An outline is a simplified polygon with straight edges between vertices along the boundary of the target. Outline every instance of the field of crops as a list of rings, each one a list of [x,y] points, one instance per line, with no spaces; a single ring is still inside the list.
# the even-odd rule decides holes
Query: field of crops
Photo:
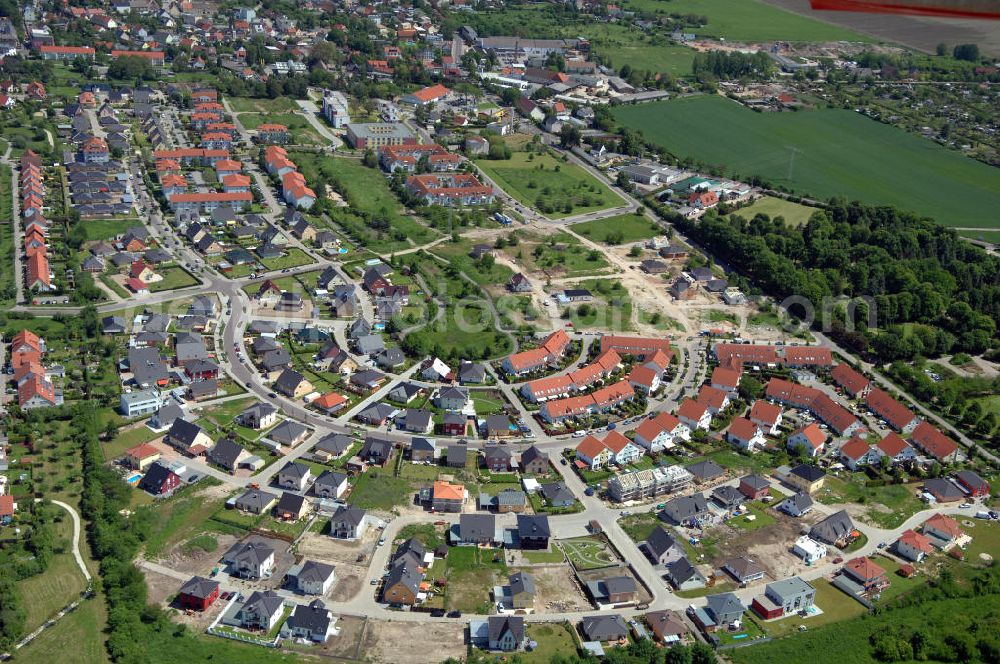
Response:
[[[834,41],[871,41],[871,39],[847,28],[831,24],[786,11],[757,0],[629,0],[623,4],[626,9],[654,13],[707,16],[709,22],[704,27],[688,30],[702,37],[720,37],[732,41],[788,41],[811,42]]]
[[[932,217],[946,226],[997,229],[996,209],[1000,206],[1000,170],[965,157],[925,139],[847,111],[828,109],[790,113],[755,113],[725,98],[705,96],[617,108],[615,118],[622,124],[642,131],[643,135],[678,155],[725,168],[729,174],[746,176],[756,174],[794,191],[824,199],[838,195],[874,204],[889,204]]]

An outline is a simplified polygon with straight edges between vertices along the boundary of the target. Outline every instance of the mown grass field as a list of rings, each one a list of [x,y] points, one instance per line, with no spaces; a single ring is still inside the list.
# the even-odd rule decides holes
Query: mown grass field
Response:
[[[663,234],[663,228],[643,215],[628,213],[572,225],[571,230],[592,240],[602,242],[606,244],[624,244],[644,240]]]
[[[427,243],[440,236],[438,232],[421,224],[407,214],[380,171],[366,167],[356,160],[318,155],[304,152],[291,153],[291,159],[298,165],[308,181],[314,185],[321,178],[344,196],[350,204],[351,208],[337,208],[333,215],[335,221],[343,227],[360,243],[370,250],[387,253],[414,245]],[[374,230],[362,215],[382,217],[388,224],[390,230],[381,232]]]
[[[995,211],[1000,205],[1000,171],[901,130],[875,122],[850,111],[829,109],[794,113],[756,113],[724,98],[704,96],[618,108],[614,114],[621,124],[641,130],[646,137],[682,157],[690,157],[725,168],[728,173],[743,176],[758,174],[778,185],[821,198],[841,196],[878,204],[889,204],[929,216],[948,226],[998,228]]]
[[[554,219],[605,209],[622,204],[621,200],[604,185],[581,168],[572,163],[562,162],[547,154],[533,154],[515,151],[509,160],[477,160],[476,165],[480,168],[508,193],[522,203]]]
[[[766,214],[772,219],[779,216],[783,217],[788,226],[800,226],[806,223],[817,209],[812,207],[770,196],[765,196],[760,198],[752,204],[733,213],[749,221],[757,214]]]
[[[705,27],[685,29],[702,37],[721,37],[731,41],[745,41],[749,42],[782,40],[795,42],[850,41],[872,41],[871,38],[842,27],[832,25],[779,9],[757,0],[629,0],[623,5],[626,9],[643,12],[707,16],[709,22]]]
[[[286,97],[280,97],[273,99],[261,99],[241,97],[228,97],[227,100],[233,112],[238,113],[281,113],[296,110],[298,107],[294,100]]]

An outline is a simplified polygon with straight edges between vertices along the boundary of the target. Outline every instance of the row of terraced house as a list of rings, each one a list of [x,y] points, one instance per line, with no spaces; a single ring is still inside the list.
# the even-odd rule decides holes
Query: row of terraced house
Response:
[[[48,243],[49,223],[42,213],[45,194],[45,187],[43,167],[40,156],[31,150],[27,150],[21,157],[19,183],[21,211],[23,227],[23,248],[25,259],[25,288],[44,292],[54,290],[48,256]]]
[[[268,173],[280,180],[282,195],[286,203],[294,207],[305,209],[310,209],[316,201],[316,193],[307,186],[304,176],[299,172],[296,164],[288,158],[288,152],[283,148],[274,144],[266,148],[264,154],[265,165]]]

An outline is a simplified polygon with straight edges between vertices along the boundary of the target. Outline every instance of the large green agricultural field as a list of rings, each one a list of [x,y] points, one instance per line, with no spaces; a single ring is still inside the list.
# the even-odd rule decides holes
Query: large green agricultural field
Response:
[[[553,219],[605,209],[622,204],[621,200],[602,183],[575,164],[560,161],[548,154],[538,154],[523,152],[514,152],[509,160],[478,160],[475,164],[514,198]]]
[[[725,38],[730,41],[756,42],[777,40],[799,42],[852,41],[869,42],[871,38],[842,27],[829,24],[776,8],[759,0],[626,0],[624,8],[635,11],[655,13],[706,16],[709,22],[704,27],[687,30],[701,37]]]
[[[642,131],[645,138],[661,145],[679,157],[689,157],[724,168],[728,174],[739,176],[759,175],[801,193],[823,198],[843,196],[869,203],[888,204],[932,217],[946,226],[985,228],[997,228],[996,208],[1000,207],[1000,170],[965,157],[929,141],[848,111],[830,109],[792,113],[755,113],[730,100],[713,96],[703,96],[622,107],[614,112],[620,124]]]

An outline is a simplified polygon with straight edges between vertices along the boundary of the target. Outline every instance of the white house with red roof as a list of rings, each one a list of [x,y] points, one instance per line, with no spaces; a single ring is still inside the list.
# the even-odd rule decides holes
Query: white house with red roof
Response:
[[[917,447],[940,462],[949,463],[957,460],[959,447],[957,443],[945,435],[937,428],[926,422],[922,422],[912,430],[911,440]]]
[[[647,394],[655,392],[660,387],[661,381],[659,372],[647,365],[638,365],[633,368],[628,377],[629,383],[638,390]]]
[[[716,415],[725,409],[730,403],[730,394],[721,390],[716,389],[708,385],[703,385],[700,389],[698,395],[697,400],[707,406],[709,411],[712,415]]]
[[[959,539],[965,536],[958,523],[955,519],[950,516],[938,513],[932,516],[925,521],[922,525],[921,532],[930,539],[932,544],[938,548],[946,550],[956,543]]]
[[[752,453],[763,447],[766,441],[764,434],[758,426],[749,419],[742,417],[738,417],[733,419],[726,432],[726,440],[743,450]]]
[[[640,458],[644,452],[643,448],[634,443],[619,432],[615,430],[608,433],[602,442],[611,452],[611,459],[616,465],[623,466],[634,462]]]
[[[712,415],[707,406],[707,405],[689,398],[680,404],[677,413],[678,419],[692,432],[698,429],[709,431]]]
[[[579,443],[576,449],[576,458],[578,464],[582,464],[589,469],[594,470],[604,467],[610,462],[612,453],[611,451],[603,442],[592,435],[588,435]]]
[[[673,448],[678,444],[677,440],[686,441],[690,440],[691,430],[672,414],[661,411],[655,418],[644,420],[635,430],[635,437],[634,442],[650,452],[658,452]]]
[[[889,457],[894,464],[903,462],[914,461],[917,456],[915,449],[905,440],[894,432],[889,434],[875,445],[883,455]]]
[[[921,562],[934,551],[930,538],[913,530],[905,530],[894,545],[896,553],[907,560],[918,563]]]
[[[865,440],[855,436],[846,442],[840,449],[840,458],[842,463],[851,470],[857,470],[864,466],[871,465],[877,463],[882,455],[878,447],[869,445]]]
[[[716,389],[729,393],[735,393],[738,389],[739,384],[741,377],[741,371],[730,367],[717,366],[713,371],[711,378],[711,386]]]
[[[813,422],[796,430],[789,435],[786,444],[788,451],[794,451],[801,448],[808,457],[815,457],[822,453],[826,442],[827,436],[817,424]]]
[[[749,419],[768,435],[774,436],[778,434],[782,420],[782,411],[779,405],[763,400],[757,400],[751,408]]]

